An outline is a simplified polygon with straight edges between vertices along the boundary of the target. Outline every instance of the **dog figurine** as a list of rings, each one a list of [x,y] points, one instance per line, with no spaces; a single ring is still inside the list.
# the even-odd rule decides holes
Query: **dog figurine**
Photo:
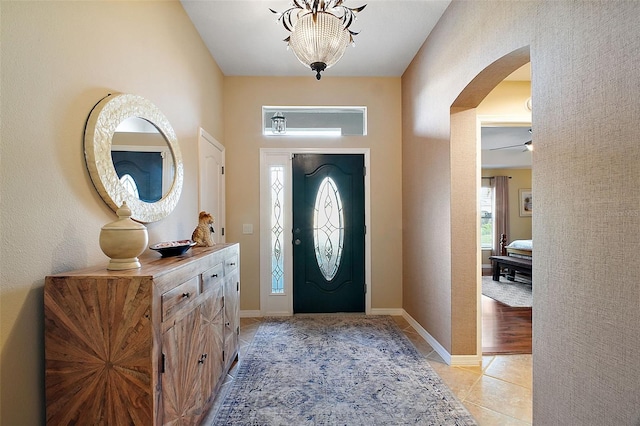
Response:
[[[202,210],[199,214],[199,221],[198,225],[193,232],[191,237],[192,241],[196,242],[196,246],[210,247],[215,245],[213,238],[214,229],[213,226],[215,220],[212,215]]]

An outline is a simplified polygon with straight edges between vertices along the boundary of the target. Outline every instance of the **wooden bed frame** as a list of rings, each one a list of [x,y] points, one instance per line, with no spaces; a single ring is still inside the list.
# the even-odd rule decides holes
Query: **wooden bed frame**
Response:
[[[500,245],[500,256],[490,256],[489,258],[492,262],[492,273],[494,281],[499,281],[500,275],[504,275],[508,280],[513,281],[515,280],[515,273],[520,272],[532,277],[532,250],[518,249],[507,248],[507,239],[506,234],[501,234]]]
[[[521,257],[525,258],[532,259],[532,250],[522,249],[511,248],[507,247],[507,239],[506,234],[501,234],[500,246],[500,250],[501,256],[509,256],[516,255],[517,257]]]

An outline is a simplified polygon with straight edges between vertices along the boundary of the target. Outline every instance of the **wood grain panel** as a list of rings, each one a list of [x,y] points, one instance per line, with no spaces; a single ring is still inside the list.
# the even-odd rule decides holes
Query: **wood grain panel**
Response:
[[[143,278],[134,280],[113,278],[81,279],[71,281],[56,277],[47,279],[45,286],[45,334],[47,421],[52,424],[93,424],[97,421],[110,424],[151,424],[153,418],[151,402],[151,366],[150,280]],[[133,404],[135,411],[129,410]]]
[[[199,361],[203,353],[203,347],[200,340],[200,316],[197,309],[190,313],[163,334],[163,349],[165,357],[165,370],[162,376],[163,421],[164,425],[188,425],[197,424],[198,420],[202,413],[202,402],[201,383],[202,365]]]
[[[217,297],[210,297],[201,306],[200,312],[202,329],[201,336],[206,357],[203,367],[202,376],[203,380],[202,384],[203,394],[207,398],[204,402],[205,407],[210,407],[213,402],[215,397],[215,393],[224,380],[217,380],[222,374],[224,365],[222,349],[223,347],[224,313],[222,303],[222,283],[218,283],[219,292],[215,293]]]
[[[228,276],[225,276],[224,291],[224,311],[225,323],[224,332],[225,362],[227,367],[230,367],[237,354],[237,350],[239,343],[239,276],[237,270]]]

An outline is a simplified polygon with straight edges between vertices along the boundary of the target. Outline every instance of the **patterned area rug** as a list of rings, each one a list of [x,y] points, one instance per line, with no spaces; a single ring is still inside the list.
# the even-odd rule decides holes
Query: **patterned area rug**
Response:
[[[355,315],[297,315],[293,317],[266,320],[260,327],[240,365],[236,378],[214,420],[212,425],[312,425],[317,426],[340,425],[356,426],[389,425],[477,425],[474,419],[432,369],[424,356],[419,353],[390,317]]]
[[[532,295],[532,285],[516,281],[510,281],[503,277],[500,277],[500,282],[493,281],[492,276],[482,276],[482,294],[507,305],[511,307],[532,307],[533,300]]]

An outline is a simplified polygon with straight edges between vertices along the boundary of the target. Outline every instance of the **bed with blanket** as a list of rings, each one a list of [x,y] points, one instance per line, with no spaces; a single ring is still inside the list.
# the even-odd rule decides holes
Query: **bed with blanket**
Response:
[[[523,258],[532,259],[533,244],[532,240],[515,240],[503,247],[506,251],[505,255],[509,256],[513,256]]]
[[[506,243],[507,239],[506,235],[502,233],[500,244],[500,256],[492,256],[489,258],[493,264],[493,279],[498,282],[501,275],[512,281],[516,279],[516,274],[524,281],[530,283],[532,279],[532,265],[533,247],[532,240],[515,240],[508,244]]]

